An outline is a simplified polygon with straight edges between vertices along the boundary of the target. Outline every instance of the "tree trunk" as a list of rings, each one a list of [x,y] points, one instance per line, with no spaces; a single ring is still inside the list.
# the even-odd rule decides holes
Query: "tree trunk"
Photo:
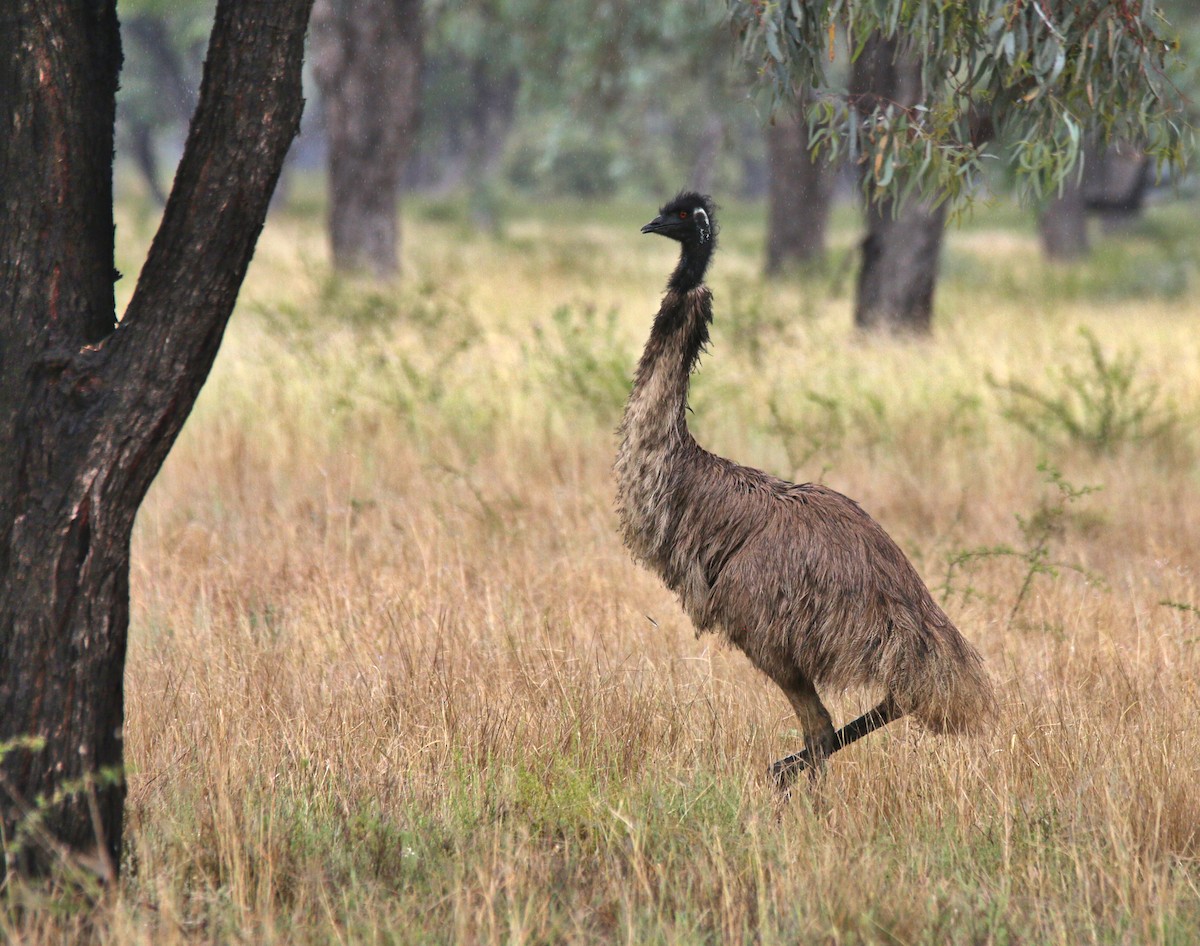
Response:
[[[1153,162],[1140,150],[1127,142],[1117,141],[1101,152],[1094,148],[1089,150],[1087,157],[1089,164],[1085,166],[1083,190],[1087,210],[1099,214],[1106,229],[1117,229],[1140,216],[1153,176]]]
[[[321,90],[329,145],[329,232],[334,264],[339,270],[366,270],[381,278],[396,274],[399,264],[398,190],[405,164],[415,142],[418,120],[423,42],[420,0],[318,0],[313,16],[314,74]]]
[[[1072,178],[1065,183],[1061,195],[1051,199],[1043,206],[1039,219],[1039,231],[1044,255],[1052,261],[1066,261],[1079,259],[1087,255],[1089,248],[1087,228],[1087,211],[1083,185]]]
[[[766,131],[769,183],[769,211],[766,270],[768,274],[777,273],[785,264],[820,259],[824,254],[833,174],[827,162],[812,159],[807,123],[802,115],[781,112]]]
[[[502,160],[515,116],[522,74],[514,67],[494,69],[486,57],[479,57],[470,65],[471,89],[472,96],[467,110],[466,153],[466,168],[470,186],[470,218],[479,228],[498,233],[501,223],[494,179]]]
[[[136,166],[141,173],[152,200],[160,207],[165,206],[167,195],[160,182],[159,166],[153,127],[148,122],[136,117],[127,117],[125,121],[129,146]]]
[[[123,673],[129,614],[129,547],[136,511],[173,443],[210,369],[265,216],[268,201],[301,111],[300,69],[308,0],[259,5],[221,0],[216,13],[200,101],[162,222],[121,325],[115,321],[112,191],[113,122],[121,48],[114,0],[18,0],[0,26],[0,113],[13,118],[0,139],[0,178],[6,185],[0,229],[0,295],[6,315],[0,323],[0,436],[6,459],[0,466],[0,822],[5,844],[5,872],[43,873],[58,865],[88,868],[111,880],[119,869],[123,821]]]
[[[855,308],[855,326],[862,330],[922,334],[930,332],[939,257],[945,221],[945,204],[938,207],[913,195],[898,213],[893,199],[869,200],[866,211],[868,232],[863,242]],[[907,107],[921,103],[920,61],[911,43],[877,36],[870,40],[852,66],[851,92],[861,103],[860,111],[868,113],[876,101]]]
[[[922,335],[931,331],[934,292],[945,219],[945,204],[933,209],[927,202],[912,197],[896,215],[893,201],[887,200],[869,206],[867,212],[868,233],[862,244],[862,266],[858,277],[855,311],[855,327],[861,330]]]
[[[472,96],[468,110],[469,125],[467,135],[468,164],[473,175],[491,176],[501,164],[508,138],[514,122],[521,83],[521,72],[514,67],[497,70],[490,68],[486,58],[480,58],[470,65]]]
[[[140,172],[154,202],[160,206],[165,205],[167,196],[161,185],[157,152],[157,132],[163,127],[186,126],[194,111],[198,94],[183,60],[173,43],[166,15],[160,12],[146,12],[127,17],[122,25],[122,35],[136,46],[149,63],[156,89],[153,106],[127,107],[119,113],[119,123],[123,124],[135,164]]]

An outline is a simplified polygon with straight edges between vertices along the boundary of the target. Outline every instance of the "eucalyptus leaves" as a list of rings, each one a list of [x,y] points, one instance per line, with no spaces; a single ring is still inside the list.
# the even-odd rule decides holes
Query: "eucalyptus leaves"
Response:
[[[1069,176],[1080,172],[1084,139],[1135,141],[1162,168],[1184,166],[1193,143],[1193,130],[1183,119],[1183,94],[1174,83],[1184,70],[1172,29],[1155,0],[732,0],[728,0],[732,22],[741,40],[743,58],[758,70],[760,92],[769,111],[796,100],[800,88],[815,147],[834,157],[846,155],[863,167],[867,190],[904,196],[915,189],[958,206],[976,190],[986,157],[1004,157],[1024,194],[1039,197],[1062,186]],[[846,64],[857,59],[874,36],[895,41],[920,58],[922,84],[915,102],[899,102],[854,90]]]

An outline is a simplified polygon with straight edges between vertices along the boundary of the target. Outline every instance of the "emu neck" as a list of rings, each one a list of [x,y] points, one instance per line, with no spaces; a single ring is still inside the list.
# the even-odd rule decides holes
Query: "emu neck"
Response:
[[[668,289],[682,294],[698,287],[702,284],[716,242],[712,238],[703,243],[683,243],[680,259],[668,282]]]
[[[639,364],[621,425],[621,442],[615,465],[617,485],[617,509],[625,542],[638,559],[661,565],[670,542],[672,514],[671,494],[678,462],[689,456],[694,445],[686,423],[689,376],[708,339],[708,325],[711,319],[711,295],[706,287],[700,286],[682,294],[670,288],[664,298]]]
[[[668,288],[638,366],[622,426],[623,452],[648,447],[651,443],[678,442],[686,433],[686,414],[690,375],[709,338],[709,324],[712,318],[711,293],[704,285],[682,292]]]

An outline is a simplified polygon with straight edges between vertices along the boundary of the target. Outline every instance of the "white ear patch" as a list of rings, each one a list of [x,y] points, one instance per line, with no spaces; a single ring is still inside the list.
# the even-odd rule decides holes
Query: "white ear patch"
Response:
[[[710,223],[708,214],[702,207],[698,207],[693,211],[693,215],[697,220],[701,221],[700,228],[701,243],[707,243],[710,237]]]

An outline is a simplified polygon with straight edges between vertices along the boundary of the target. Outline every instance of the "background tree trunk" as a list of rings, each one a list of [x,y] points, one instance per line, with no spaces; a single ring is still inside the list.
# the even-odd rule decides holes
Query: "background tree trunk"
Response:
[[[1090,249],[1087,230],[1087,210],[1083,185],[1072,178],[1064,185],[1061,195],[1050,199],[1043,207],[1039,217],[1039,231],[1043,252],[1046,258],[1056,261],[1068,261],[1085,257]]]
[[[210,369],[265,217],[267,204],[302,108],[300,74],[308,1],[262,5],[223,0],[217,8],[200,102],[164,217],[123,320],[115,324],[112,170],[115,97],[121,54],[115,2],[19,0],[0,27],[0,113],[14,118],[0,142],[0,178],[6,186],[0,232],[0,294],[7,315],[0,323],[0,437],[6,457],[0,468],[0,747],[0,820],[6,844],[4,869],[38,874],[66,861],[114,878],[120,862],[124,796],[122,734],[130,537],[137,509],[180,430]]]
[[[167,195],[161,184],[157,149],[154,130],[150,123],[134,117],[127,117],[124,122],[128,145],[135,165],[140,172],[152,200],[160,207],[166,204]]]
[[[812,160],[807,123],[802,115],[781,111],[766,132],[769,183],[768,202],[769,208],[766,273],[775,273],[789,262],[805,262],[824,256],[833,172],[828,162]]]
[[[1098,149],[1090,149],[1084,171],[1083,190],[1087,210],[1099,215],[1106,229],[1117,229],[1141,215],[1154,172],[1153,162],[1141,150],[1127,142],[1117,141],[1097,154]]]
[[[420,0],[318,0],[313,16],[314,73],[321,91],[329,148],[329,233],[335,267],[341,270],[367,270],[380,277],[394,275],[399,267],[398,191],[405,164],[415,142],[418,122],[423,42]]]
[[[1153,170],[1152,163],[1140,150],[1125,142],[1117,142],[1103,148],[1091,141],[1085,148],[1082,180],[1078,181],[1073,177],[1066,182],[1061,195],[1048,201],[1039,213],[1039,230],[1044,256],[1050,260],[1065,261],[1081,259],[1091,251],[1087,224],[1090,214],[1099,215],[1106,229],[1116,229],[1137,218],[1143,209]]]
[[[869,206],[867,212],[868,233],[862,244],[862,266],[858,277],[854,324],[861,330],[924,334],[931,330],[933,302],[945,217],[945,205],[932,209],[927,202],[911,198],[894,217],[894,201],[888,200]]]
[[[173,41],[167,15],[160,11],[146,11],[126,18],[122,26],[123,36],[134,46],[148,65],[147,71],[153,79],[155,91],[152,102],[126,103],[118,113],[118,123],[124,127],[126,140],[131,150],[135,165],[141,173],[151,197],[160,206],[165,205],[167,195],[163,188],[158,158],[158,131],[186,126],[195,110],[198,92],[189,70]]]
[[[945,225],[945,205],[934,208],[930,202],[912,196],[897,214],[894,200],[870,200],[866,210],[867,234],[863,243],[855,309],[855,324],[858,329],[924,334],[930,331],[940,249]],[[910,45],[877,36],[868,42],[852,67],[851,93],[862,101],[862,111],[869,111],[876,100],[907,107],[921,102],[920,61]]]
[[[163,12],[141,12],[128,19],[123,26],[124,32],[140,46],[152,64],[152,70],[161,85],[161,89],[168,103],[165,111],[172,112],[183,122],[189,121],[197,103],[197,92],[189,78],[189,71],[172,41],[170,28]]]

